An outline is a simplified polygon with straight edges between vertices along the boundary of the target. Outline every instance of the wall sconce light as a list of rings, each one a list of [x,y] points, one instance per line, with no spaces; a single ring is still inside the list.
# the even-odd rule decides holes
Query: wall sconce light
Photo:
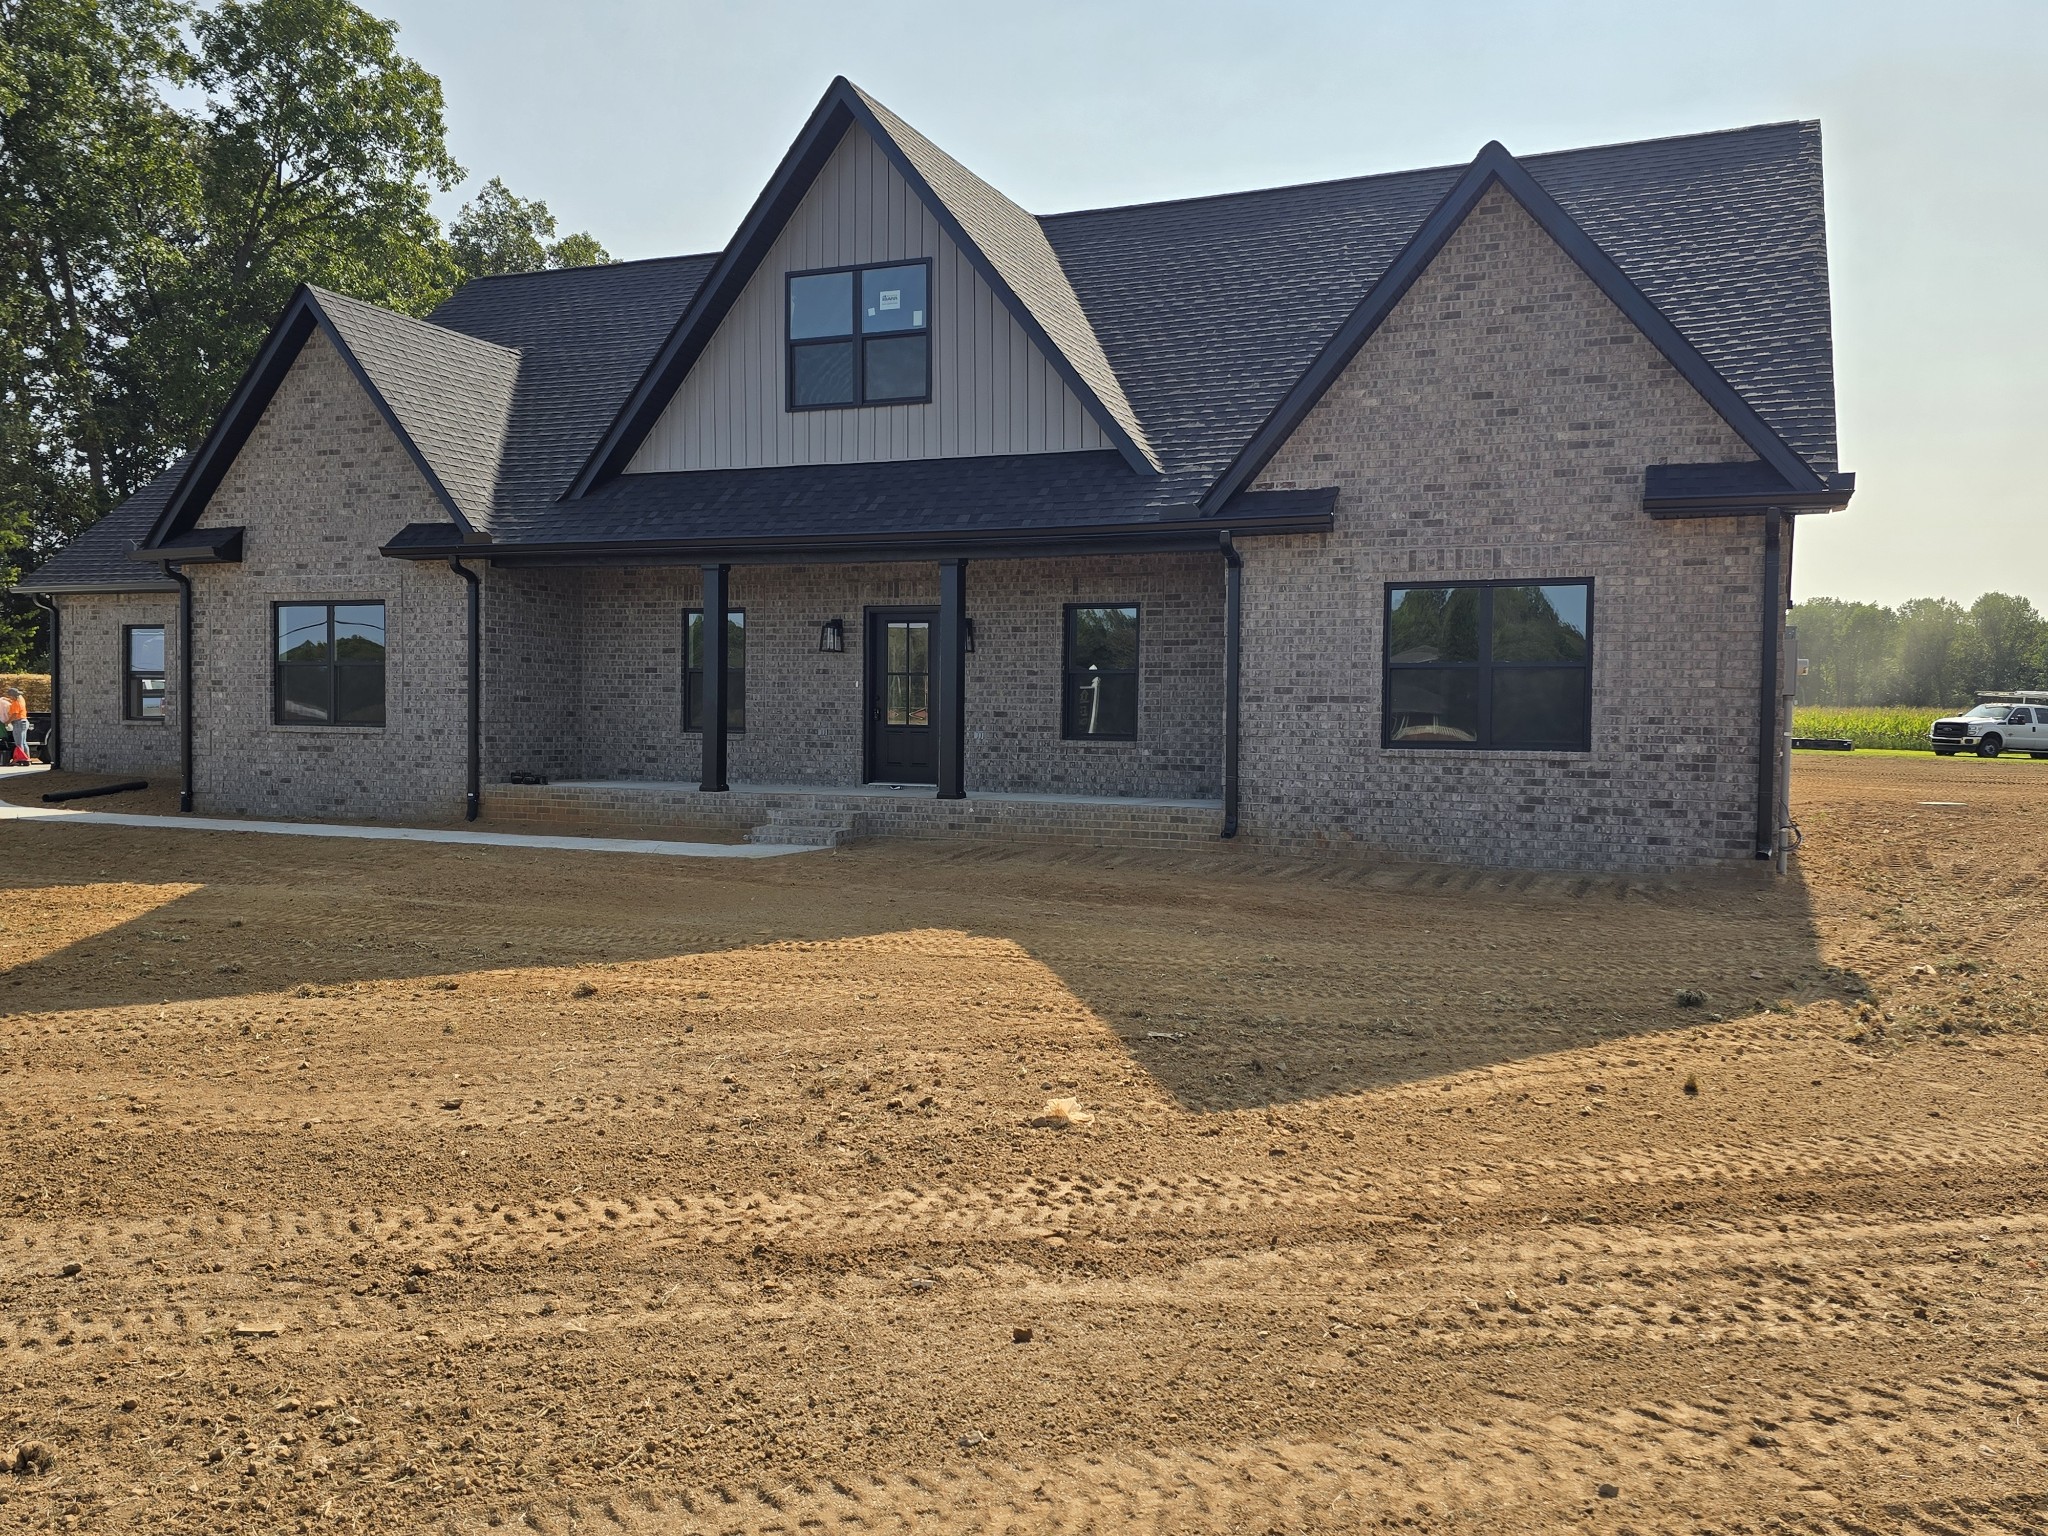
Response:
[[[822,653],[842,653],[845,649],[844,620],[835,617],[822,622],[819,630],[818,651]]]
[[[970,617],[963,618],[965,651],[972,654],[976,648],[974,620]]]

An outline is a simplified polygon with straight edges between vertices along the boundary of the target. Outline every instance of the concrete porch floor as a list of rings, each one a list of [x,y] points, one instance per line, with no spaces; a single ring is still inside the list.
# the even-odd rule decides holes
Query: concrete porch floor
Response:
[[[486,812],[494,821],[590,824],[610,830],[673,834],[678,829],[746,833],[753,842],[830,843],[857,837],[1018,839],[1091,847],[1167,847],[1209,843],[1221,835],[1222,801],[1046,793],[971,791],[964,800],[938,801],[930,785],[873,784],[845,787],[737,783],[725,792],[705,793],[692,783],[610,779],[558,781],[545,785],[492,784],[484,788]]]

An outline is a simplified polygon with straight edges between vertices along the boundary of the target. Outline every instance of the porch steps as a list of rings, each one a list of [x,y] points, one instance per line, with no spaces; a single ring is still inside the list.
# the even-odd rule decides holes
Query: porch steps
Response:
[[[850,812],[835,812],[808,807],[774,810],[766,822],[746,832],[746,841],[754,844],[831,848],[853,839],[857,834],[857,814]]]

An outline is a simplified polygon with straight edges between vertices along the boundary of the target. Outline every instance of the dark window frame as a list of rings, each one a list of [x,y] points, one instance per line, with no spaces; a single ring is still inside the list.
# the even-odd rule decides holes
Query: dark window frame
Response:
[[[1382,614],[1381,744],[1384,749],[1402,751],[1505,752],[1547,755],[1590,753],[1593,724],[1593,673],[1596,597],[1593,578],[1556,576],[1473,580],[1402,580],[1384,584]],[[1585,657],[1579,662],[1495,662],[1491,658],[1493,593],[1500,588],[1578,586],[1586,593]],[[1575,666],[1583,671],[1582,715],[1584,734],[1572,745],[1522,745],[1492,741],[1492,684],[1494,671],[1559,670]],[[1482,593],[1478,627],[1478,659],[1468,663],[1440,662],[1395,663],[1392,658],[1394,591],[1472,589]],[[1478,739],[1472,742],[1394,740],[1393,677],[1399,671],[1448,671],[1471,672],[1477,679]]]
[[[300,599],[274,600],[271,604],[270,646],[272,670],[273,725],[297,729],[344,730],[383,730],[389,725],[389,603],[383,598],[357,599]],[[278,655],[280,613],[287,608],[325,608],[327,617],[327,661],[316,663],[287,663]],[[335,613],[338,608],[361,608],[376,607],[383,615],[384,657],[375,663],[340,661],[336,653]],[[328,674],[328,718],[316,721],[286,717],[284,709],[284,666],[323,667]],[[345,668],[368,670],[373,666],[381,677],[379,719],[344,721],[337,719],[341,671]]]
[[[791,413],[930,404],[934,398],[934,260],[924,257],[786,272],[782,313],[785,373],[785,410]],[[922,336],[925,343],[926,392],[919,397],[893,397],[871,401],[865,398],[867,333],[862,330],[861,278],[866,272],[921,265],[925,270],[926,323],[922,326],[875,333],[876,339]],[[843,274],[852,279],[853,297],[850,318],[854,329],[842,336],[795,339],[790,336],[791,286],[798,279]],[[796,381],[795,354],[799,347],[836,344],[850,341],[854,349],[853,399],[842,402],[800,404],[795,399]]]
[[[682,670],[683,674],[681,726],[686,735],[702,735],[703,726],[690,724],[693,713],[701,713],[701,705],[692,710],[696,695],[701,689],[703,668],[690,665],[689,639],[691,620],[702,616],[704,609],[699,605],[684,608],[682,619]],[[745,687],[746,667],[743,653],[740,667],[727,667],[727,691],[725,699],[728,735],[745,734]],[[729,620],[737,618],[744,634],[746,608],[734,605],[727,610]],[[731,715],[736,701],[742,718],[737,726],[732,722]],[[736,677],[738,684],[737,691],[732,687]]]
[[[163,624],[125,624],[120,627],[120,670],[122,681],[122,719],[127,722],[160,725],[167,721],[167,698],[168,626]],[[144,671],[133,668],[131,636],[138,631],[157,631],[164,648],[166,670]],[[142,695],[136,685],[152,677],[160,684],[159,697],[166,702],[155,716],[140,711],[139,705]]]
[[[1139,600],[1126,601],[1086,601],[1065,603],[1062,609],[1062,658],[1060,671],[1059,702],[1061,739],[1066,741],[1130,743],[1138,740],[1142,712],[1143,624],[1143,605]],[[1132,679],[1132,727],[1129,733],[1090,733],[1073,731],[1068,708],[1068,678],[1073,674],[1074,616],[1078,611],[1129,609],[1134,615],[1136,655],[1133,665],[1127,669],[1114,669],[1105,675],[1129,675]]]

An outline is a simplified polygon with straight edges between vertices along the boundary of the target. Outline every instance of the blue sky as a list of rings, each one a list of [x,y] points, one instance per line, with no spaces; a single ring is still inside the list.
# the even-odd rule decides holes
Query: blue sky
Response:
[[[625,258],[720,248],[833,74],[845,73],[1022,204],[1038,213],[1464,161],[1493,137],[1522,153],[1808,116],[1824,122],[1844,466],[1861,480],[1850,511],[1802,524],[1796,592],[1878,600],[2016,590],[2048,610],[2048,497],[2038,465],[2048,433],[2048,0],[1824,3],[1467,3],[1241,4],[1042,0],[1002,6],[897,0],[730,4],[597,0],[366,0],[401,25],[401,45],[444,80],[454,151],[478,182],[494,173]]]

